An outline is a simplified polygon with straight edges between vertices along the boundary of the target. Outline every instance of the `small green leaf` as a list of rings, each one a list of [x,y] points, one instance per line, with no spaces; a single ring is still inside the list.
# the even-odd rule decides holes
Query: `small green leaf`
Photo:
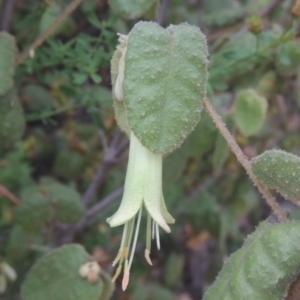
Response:
[[[300,262],[299,249],[300,251],[300,222],[291,222],[272,224],[266,221],[261,223],[255,232],[247,238],[242,248],[236,252],[227,260],[213,285],[208,289],[202,300],[214,300],[218,299],[229,300],[239,300],[243,299],[252,300],[282,300],[286,289],[293,278],[299,272]]]
[[[94,83],[98,84],[101,83],[102,79],[101,76],[97,75],[99,74],[94,73],[93,72],[90,76]]]
[[[62,11],[62,9],[58,4],[53,1],[46,9],[43,14],[40,21],[39,29],[40,33],[42,33],[48,29],[56,20],[58,18]]]
[[[215,147],[212,158],[212,163],[214,172],[219,172],[222,168],[225,162],[229,155],[230,151],[229,147],[226,141],[223,136],[222,136],[219,132],[215,143]],[[228,118],[226,124],[230,132],[234,127],[234,123],[233,120]]]
[[[109,3],[114,11],[119,14],[126,19],[135,19],[140,17],[148,11],[157,0],[130,0],[132,1],[124,0],[109,0]]]
[[[235,119],[237,125],[241,132],[246,136],[250,136],[256,134],[261,128],[265,120],[267,108],[267,103],[266,99],[262,96],[258,95],[256,91],[252,89],[246,89],[248,90],[243,90],[238,93],[236,97],[235,105],[234,109]]]
[[[300,45],[299,41],[294,40],[296,41],[289,41],[279,46],[275,60],[275,66],[279,74],[283,76],[290,76],[295,74],[297,70],[300,63]]]
[[[199,122],[202,109],[202,101],[206,93],[207,75],[207,47],[205,37],[198,28],[187,24],[182,24],[177,26],[171,25],[165,30],[154,22],[138,22],[129,34],[127,50],[125,60],[125,76],[123,85],[125,106],[127,113],[129,126],[144,146],[154,153],[166,154],[171,152],[178,147]]]
[[[81,219],[83,215],[84,211],[84,207],[80,199],[79,193],[74,189],[68,186],[59,183],[53,182],[54,183],[46,184],[45,187],[46,195],[50,201],[55,212],[55,216],[60,222],[67,223],[75,223]],[[43,189],[43,181],[42,183],[41,189]]]
[[[88,75],[85,73],[76,73],[75,75],[74,73],[73,82],[75,84],[80,85],[84,83],[88,78]]]
[[[48,222],[50,222],[51,218],[51,208],[50,203],[45,196],[38,192],[38,190],[34,187],[27,187],[25,192],[23,191],[22,201],[20,206],[16,210],[16,220],[18,224],[22,226],[24,229],[32,231],[39,230]]]
[[[15,64],[16,46],[14,37],[5,32],[0,32],[0,96],[4,95],[11,88],[13,84],[13,78],[15,71]]]
[[[15,145],[16,142],[20,140],[23,134],[25,127],[25,120],[23,110],[19,100],[19,98],[14,88],[12,88],[4,95],[0,97],[0,155],[4,153]]]
[[[265,186],[271,189],[274,189],[281,193],[282,195],[290,200],[294,201],[298,204],[300,204],[300,159],[299,157],[287,152],[279,150],[269,150],[254,158],[253,158],[251,162],[253,171],[258,180],[262,182]]]
[[[97,300],[102,299],[101,296],[103,289],[103,283],[100,277],[96,283],[90,283],[86,278],[82,278],[79,274],[80,267],[93,259],[89,256],[81,245],[71,244],[54,250],[44,256],[35,264],[26,277],[21,289],[21,294],[24,300],[88,300]]]
[[[170,288],[174,288],[178,287],[178,281],[179,283],[182,276],[185,260],[184,256],[179,254],[173,253],[171,253],[168,257],[168,258],[164,272],[164,280],[166,285]]]

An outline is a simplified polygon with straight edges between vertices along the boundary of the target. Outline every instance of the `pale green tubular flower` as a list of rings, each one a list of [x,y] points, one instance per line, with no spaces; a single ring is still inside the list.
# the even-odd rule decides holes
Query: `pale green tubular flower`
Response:
[[[159,230],[159,226],[163,228],[166,232],[171,232],[169,225],[175,221],[171,215],[167,211],[162,192],[162,154],[154,154],[144,147],[135,135],[131,131],[130,142],[129,160],[126,177],[123,197],[119,208],[115,214],[107,220],[111,227],[119,226],[124,224],[123,234],[119,251],[117,256],[112,265],[119,264],[113,279],[115,281],[123,269],[124,274],[122,284],[122,289],[125,290],[129,282],[130,268],[132,263],[137,241],[143,208],[145,208],[147,215],[147,227],[146,242],[145,257],[148,263],[152,265],[150,258],[151,238],[156,238],[157,248],[160,249]]]

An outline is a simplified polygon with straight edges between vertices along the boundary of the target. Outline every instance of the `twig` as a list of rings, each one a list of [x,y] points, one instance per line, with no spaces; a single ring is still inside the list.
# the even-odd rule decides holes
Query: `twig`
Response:
[[[26,50],[17,58],[16,65],[17,66],[24,62],[29,55],[31,51],[33,51],[37,48],[50,36],[51,36],[54,31],[58,28],[61,23],[65,21],[68,16],[85,0],[74,0],[66,9],[55,21],[54,23],[50,25],[48,29],[44,32],[29,46],[27,50]]]
[[[4,31],[9,31],[9,27],[13,10],[14,6],[15,0],[6,0],[3,4],[3,8],[2,15],[1,30]],[[1,4],[0,6],[1,8]]]
[[[122,195],[123,191],[123,186],[104,198],[96,203],[95,205],[85,212],[84,216],[82,218],[79,222],[72,226],[67,226],[63,228],[63,233],[58,242],[57,241],[57,245],[68,243],[72,241],[76,233],[80,232],[86,225],[88,220],[94,216],[99,212],[103,210],[116,200]]]
[[[161,3],[157,13],[156,22],[160,25],[162,26],[164,22],[168,8],[170,1],[171,0],[164,0],[162,1],[161,2]]]
[[[2,185],[0,185],[0,195],[1,195],[7,198],[13,203],[16,205],[20,205],[21,204],[21,200],[19,199],[6,188]]]
[[[121,137],[122,135],[120,131],[118,131],[115,135],[111,144],[109,148],[105,151],[104,158],[93,180],[83,196],[82,201],[86,207],[89,205],[95,195],[97,191],[103,183],[105,179],[106,175],[109,170],[118,160],[119,156],[122,152],[127,146],[127,142],[124,144],[120,144]]]
[[[257,187],[260,192],[263,196],[280,221],[284,221],[288,219],[285,213],[278,203],[276,202],[274,198],[266,187],[265,187],[258,181],[256,177],[252,171],[251,165],[247,158],[242,151],[229,131],[226,126],[223,122],[221,118],[214,109],[210,102],[205,97],[204,102],[204,106],[222,135],[224,137],[232,151],[233,152],[248,174],[250,178]]]
[[[259,14],[261,17],[265,17],[274,11],[278,6],[282,4],[285,0],[275,0],[273,1],[266,7],[259,12]]]

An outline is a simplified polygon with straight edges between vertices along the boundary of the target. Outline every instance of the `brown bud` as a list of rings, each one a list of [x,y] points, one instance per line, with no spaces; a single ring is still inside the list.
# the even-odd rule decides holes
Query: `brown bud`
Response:
[[[291,10],[292,15],[297,18],[299,18],[300,16],[300,0],[295,0]]]
[[[88,281],[91,283],[96,283],[98,281],[99,277],[99,273],[97,272],[91,271],[93,272],[90,272],[87,276]]]
[[[258,34],[262,32],[264,28],[263,23],[263,22],[260,16],[256,15],[252,15],[248,21],[248,30],[254,34]]]

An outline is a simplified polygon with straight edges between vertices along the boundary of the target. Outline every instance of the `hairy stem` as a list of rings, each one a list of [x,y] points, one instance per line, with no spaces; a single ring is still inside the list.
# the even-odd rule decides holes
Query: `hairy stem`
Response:
[[[17,66],[24,62],[26,60],[30,53],[42,45],[42,43],[48,39],[59,26],[62,22],[64,22],[69,15],[85,0],[74,0],[66,9],[55,21],[52,25],[50,25],[48,29],[39,36],[21,55],[17,58],[16,65]]]
[[[250,178],[263,196],[266,200],[268,204],[281,222],[287,220],[287,217],[285,213],[278,203],[275,200],[268,189],[264,185],[259,182],[252,171],[251,165],[247,158],[242,151],[229,131],[219,115],[217,113],[207,98],[204,98],[204,106],[208,113],[211,117],[215,124],[218,129],[227,142],[232,151],[246,171]]]

